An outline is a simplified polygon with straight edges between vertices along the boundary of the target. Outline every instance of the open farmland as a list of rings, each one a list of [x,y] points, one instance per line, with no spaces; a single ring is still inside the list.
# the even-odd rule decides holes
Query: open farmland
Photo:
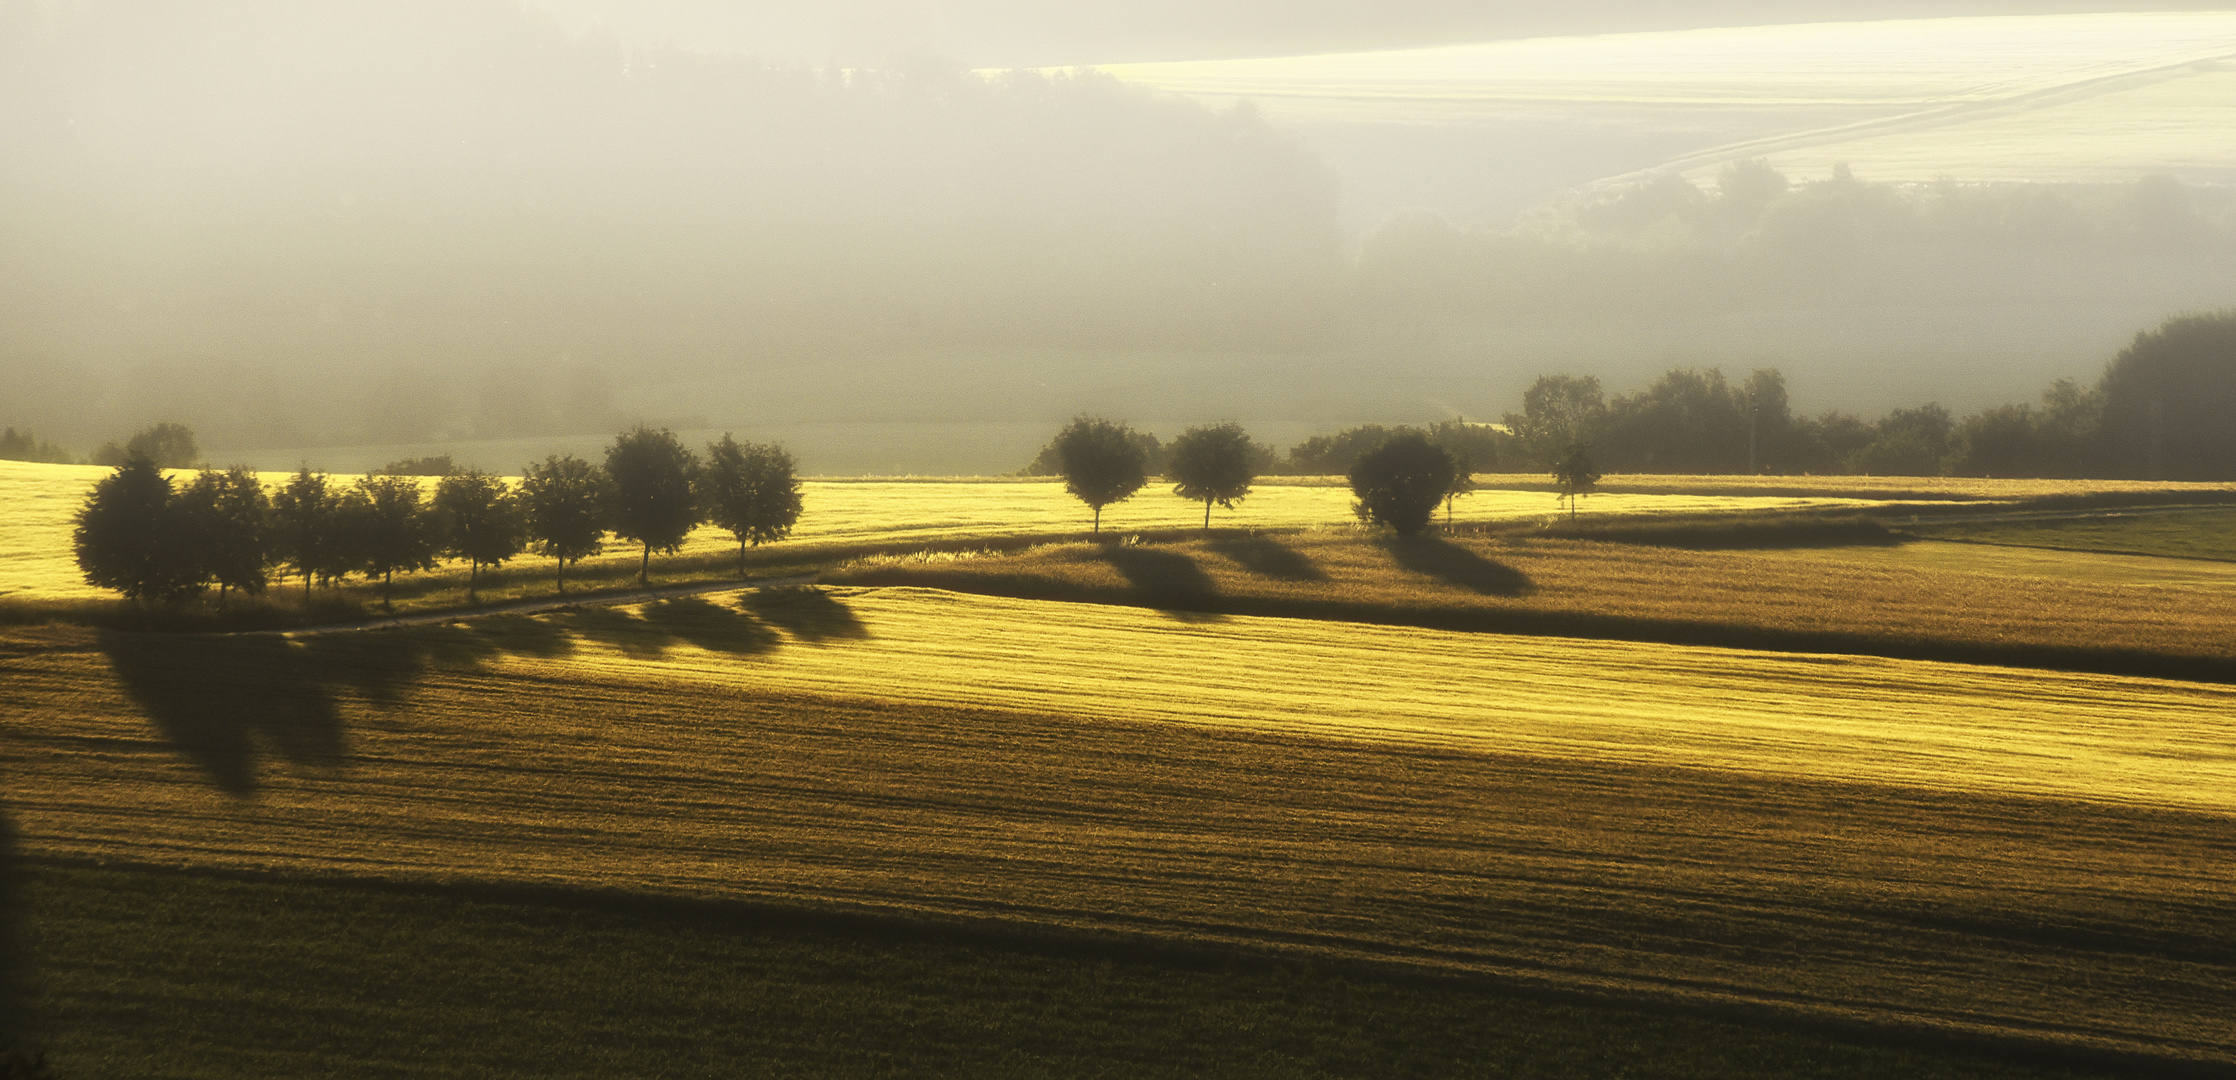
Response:
[[[1248,619],[1184,620],[1124,607],[1031,603],[903,589],[763,594],[401,631],[288,638],[148,636],[55,628],[14,632],[7,657],[9,809],[25,855],[429,881],[508,881],[1001,925],[1458,973],[1520,986],[2236,1062],[2222,1008],[2236,990],[2230,814],[2236,803],[2235,702],[2218,686],[1950,665]],[[241,710],[235,689],[250,679],[269,688],[255,710]]]
[[[2198,562],[2045,552],[2021,552],[2022,567],[2001,566],[2003,549],[1953,544],[1870,545],[1782,550],[1701,550],[1497,534],[1399,541],[1346,529],[1279,535],[1233,536],[1150,545],[1055,544],[1010,554],[866,558],[824,576],[831,583],[918,585],[996,595],[1142,605],[1179,612],[1303,616],[1438,627],[1970,660],[2236,680],[2236,575]],[[2191,572],[2159,587],[2138,589],[2117,579],[2143,575],[2133,562]]]
[[[1911,530],[1917,535],[1985,544],[2056,550],[2102,552],[2236,563],[2236,510],[2155,511],[2126,514],[2110,513],[2078,519],[1997,521],[1932,525]]]

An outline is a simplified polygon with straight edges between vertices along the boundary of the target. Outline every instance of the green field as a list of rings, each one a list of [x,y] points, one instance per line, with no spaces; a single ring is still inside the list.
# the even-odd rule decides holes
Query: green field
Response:
[[[2078,519],[1990,521],[1928,525],[1907,530],[1922,537],[1992,545],[2236,562],[2236,509],[2193,509],[2094,515]],[[2195,567],[2194,573],[2218,573],[2223,567]]]

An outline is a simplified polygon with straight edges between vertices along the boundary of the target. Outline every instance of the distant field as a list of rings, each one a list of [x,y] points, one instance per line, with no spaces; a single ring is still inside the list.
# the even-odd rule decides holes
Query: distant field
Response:
[[[8,632],[0,671],[15,706],[0,724],[0,762],[22,854],[429,881],[519,882],[898,916],[1439,970],[1530,987],[2236,1061],[2224,1014],[2236,984],[2236,888],[2227,823],[2236,806],[2236,699],[2215,686],[1924,663],[1160,613],[899,589],[781,593],[302,639],[130,635],[59,627]]]
[[[2236,562],[2236,509],[2103,515],[2076,520],[2019,521],[1938,524],[1906,530],[1920,536],[2010,546],[2107,552]]]
[[[1952,543],[1714,552],[1576,540],[1467,535],[1399,542],[1344,529],[1120,547],[1082,543],[1043,546],[1012,554],[867,558],[824,575],[831,584],[917,585],[998,595],[1123,603],[1185,611],[1304,616],[1479,630],[1500,630],[2091,667],[2128,663],[2121,653],[2210,661],[2223,678],[2236,677],[2236,570],[2153,581],[2163,587],[2139,590],[2120,580],[2145,574],[2131,563],[2220,571],[2211,564],[2032,551],[2015,573],[2002,549]],[[2187,673],[2187,668],[2114,667],[2109,670]]]

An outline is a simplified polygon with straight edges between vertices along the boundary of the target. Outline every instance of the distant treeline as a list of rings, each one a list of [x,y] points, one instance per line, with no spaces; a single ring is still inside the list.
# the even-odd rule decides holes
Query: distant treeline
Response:
[[[654,550],[673,554],[696,525],[708,522],[730,531],[743,549],[788,536],[802,509],[791,455],[773,444],[740,443],[728,436],[708,446],[704,461],[667,431],[640,427],[616,437],[602,468],[569,454],[528,466],[517,488],[481,470],[454,471],[446,457],[402,461],[345,487],[306,466],[286,483],[269,490],[245,467],[222,472],[208,467],[176,489],[152,455],[135,450],[97,485],[76,517],[75,555],[87,582],[141,601],[184,601],[216,587],[221,601],[231,592],[263,593],[281,572],[302,577],[306,598],[315,581],[330,586],[356,573],[383,582],[384,597],[395,573],[434,569],[446,556],[469,562],[469,596],[483,567],[501,564],[529,549],[556,559],[562,593],[566,565],[602,550],[608,534],[642,545],[645,575]],[[429,498],[418,475],[440,475]]]
[[[1674,369],[1635,394],[1607,398],[1596,376],[1542,375],[1525,392],[1520,412],[1508,412],[1498,424],[1448,420],[1422,429],[1476,472],[1544,472],[1572,448],[1586,447],[1599,467],[1618,472],[1710,474],[1779,473],[2215,481],[2236,479],[2236,312],[2172,318],[2155,331],[2140,333],[2091,388],[2061,379],[2042,393],[2040,404],[2007,404],[1960,417],[1935,403],[1894,410],[1873,421],[1834,409],[1811,417],[1790,410],[1784,378],[1777,369],[1760,369],[1735,386],[1717,369]],[[1261,474],[1337,475],[1402,429],[1368,424],[1308,439],[1279,456],[1265,449],[1253,464]],[[1155,472],[1163,471],[1162,448],[1155,436],[1137,432]],[[1051,448],[1024,471],[1030,476],[1056,473]]]

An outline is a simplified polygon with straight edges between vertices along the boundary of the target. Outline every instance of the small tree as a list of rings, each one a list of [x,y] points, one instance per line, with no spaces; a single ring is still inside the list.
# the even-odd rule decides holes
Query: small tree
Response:
[[[1378,447],[1360,456],[1349,472],[1350,485],[1357,500],[1353,510],[1363,521],[1389,526],[1402,536],[1416,535],[1428,526],[1434,511],[1452,486],[1455,466],[1449,453],[1416,430],[1400,430]]]
[[[777,444],[737,443],[727,432],[720,441],[708,445],[707,463],[698,478],[698,500],[708,521],[731,532],[739,542],[740,574],[744,577],[746,548],[786,537],[802,512],[802,497],[792,456]]]
[[[1146,453],[1127,425],[1081,414],[1057,434],[1053,442],[1067,491],[1094,510],[1094,531],[1099,534],[1099,515],[1105,506],[1128,498],[1147,483]]]
[[[307,601],[314,576],[331,577],[341,538],[336,535],[335,521],[340,501],[339,494],[331,488],[327,474],[314,472],[305,466],[272,496],[271,555],[303,576]]]
[[[1167,468],[1169,478],[1175,480],[1174,495],[1203,502],[1205,509],[1203,531],[1208,532],[1212,503],[1230,509],[1246,497],[1255,478],[1252,464],[1258,450],[1238,422],[1189,428],[1171,444]]]
[[[115,472],[99,481],[75,517],[73,538],[76,560],[88,585],[117,590],[133,601],[173,599],[190,591],[197,584],[177,539],[172,486],[153,460],[143,455],[131,455]]]
[[[441,538],[424,505],[422,488],[416,477],[381,475],[360,478],[355,491],[363,497],[367,513],[362,522],[363,531],[358,535],[360,566],[367,574],[382,577],[383,608],[391,607],[392,578],[395,571],[431,570],[436,564]]]
[[[1594,463],[1585,447],[1578,445],[1569,447],[1556,464],[1552,474],[1560,493],[1560,498],[1568,503],[1573,522],[1576,516],[1578,499],[1595,490],[1597,481],[1603,476]]]
[[[502,479],[478,469],[446,474],[438,484],[432,501],[444,552],[469,561],[469,601],[476,597],[480,565],[499,565],[520,553],[525,543],[525,524],[507,485]]]
[[[1453,477],[1443,496],[1443,503],[1447,516],[1446,526],[1448,530],[1452,521],[1454,499],[1472,493],[1476,488],[1473,478],[1474,468],[1471,456],[1465,449],[1448,446],[1444,447],[1453,460]]]
[[[603,516],[605,477],[586,461],[571,454],[550,456],[544,462],[526,467],[518,497],[527,535],[538,552],[554,558],[558,564],[558,591],[564,595],[564,571],[571,562],[602,551],[605,529]]]
[[[266,587],[273,528],[271,502],[255,473],[237,466],[223,473],[205,467],[178,496],[180,542],[186,546],[188,562],[197,583],[216,582],[222,603],[232,588],[260,594]]]
[[[132,455],[146,456],[159,468],[189,468],[199,460],[200,452],[190,428],[178,423],[160,422],[133,436],[121,447],[112,441],[96,452],[94,464],[103,465],[120,465]]]
[[[692,486],[698,468],[695,456],[667,429],[654,430],[641,425],[618,436],[606,452],[610,526],[618,537],[643,544],[640,585],[649,582],[649,557],[655,548],[667,554],[678,550],[700,518]]]

